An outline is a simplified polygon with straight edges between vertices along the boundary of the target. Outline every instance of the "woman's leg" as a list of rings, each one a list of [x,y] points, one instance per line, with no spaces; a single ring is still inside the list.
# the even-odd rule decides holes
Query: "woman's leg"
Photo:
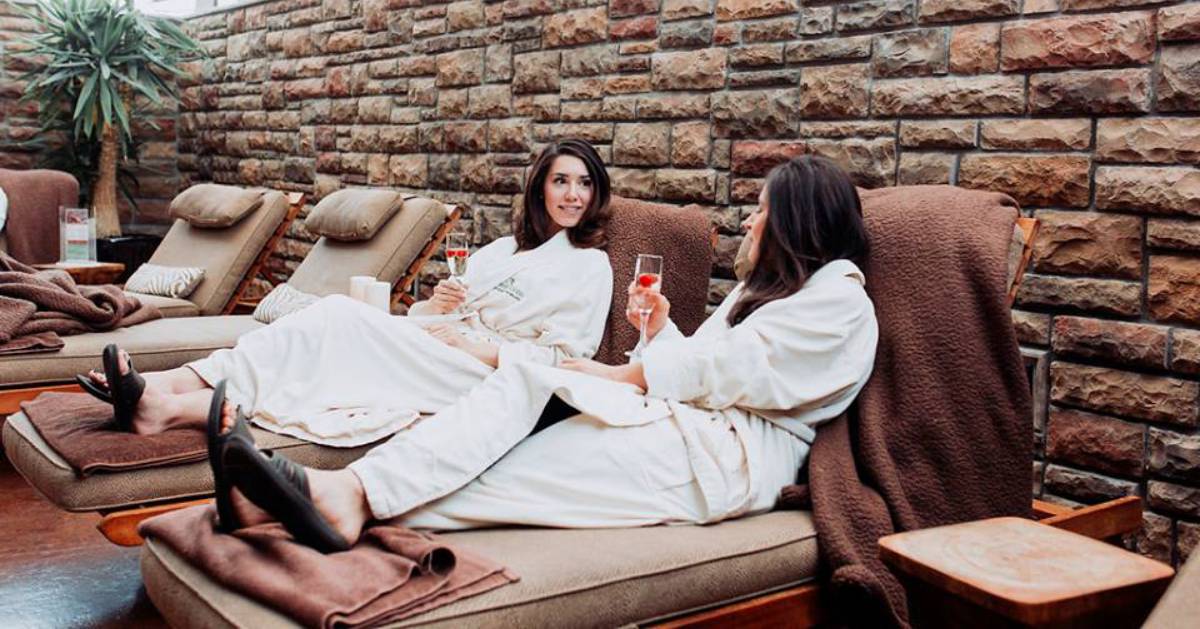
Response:
[[[211,387],[192,370],[185,366],[161,372],[150,372],[141,374],[146,384],[133,420],[132,431],[138,434],[155,434],[168,429],[192,426],[202,428],[211,394]],[[122,349],[120,353],[119,368],[122,375],[129,372],[131,361],[129,354]],[[103,387],[108,387],[105,375],[93,369],[89,374],[90,379]]]

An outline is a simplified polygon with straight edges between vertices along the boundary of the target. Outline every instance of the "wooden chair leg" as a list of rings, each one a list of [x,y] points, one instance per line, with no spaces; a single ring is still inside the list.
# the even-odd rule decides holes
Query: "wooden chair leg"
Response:
[[[112,543],[122,546],[139,546],[145,541],[137,532],[138,525],[145,519],[180,509],[210,503],[212,499],[203,499],[113,512],[106,514],[97,525],[97,529]]]
[[[72,393],[83,392],[77,384],[61,384],[57,385],[49,385],[0,390],[0,417],[20,412],[20,403],[32,400],[44,392],[57,392]]]

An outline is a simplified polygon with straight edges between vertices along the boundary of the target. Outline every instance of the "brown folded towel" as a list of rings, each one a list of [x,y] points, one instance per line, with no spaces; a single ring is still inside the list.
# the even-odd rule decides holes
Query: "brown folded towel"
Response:
[[[46,443],[64,459],[79,476],[86,476],[98,471],[115,471],[136,469],[175,463],[203,460],[207,454],[206,439],[203,430],[183,429],[168,430],[156,435],[141,435],[115,430],[112,425],[113,411],[112,406],[83,393],[59,393],[49,392],[21,405],[22,410]]]
[[[61,346],[61,341],[54,336],[109,330],[159,318],[163,315],[156,307],[143,304],[114,285],[87,286],[77,285],[67,273],[55,270],[37,271],[0,251],[0,353],[15,353],[39,346],[48,349]],[[23,338],[37,335],[41,340]]]
[[[517,576],[505,568],[463,549],[452,549],[443,538],[383,523],[368,528],[352,550],[326,555],[294,542],[282,527],[275,523],[242,529],[231,536],[215,532],[215,508],[200,505],[143,521],[138,530],[143,537],[156,537],[219,584],[291,616],[302,625],[328,627],[368,627],[393,622],[518,580]]]
[[[632,281],[637,254],[656,254],[664,257],[663,292],[671,302],[671,318],[684,334],[691,334],[705,320],[709,279],[712,265],[711,220],[696,206],[680,207],[613,196],[611,203],[612,218],[607,230],[609,242],[606,248],[613,271],[613,297],[605,334],[595,359],[610,364],[623,364],[629,361],[624,352],[633,348],[638,341],[638,332],[625,318],[628,285]]]
[[[998,516],[1028,516],[1031,503],[1031,402],[1006,298],[1007,252],[1017,214],[1016,203],[1006,195],[941,186],[916,186],[862,192],[864,213],[873,248],[866,267],[867,289],[875,305],[881,334],[874,371],[852,410],[819,429],[808,466],[814,521],[835,604],[851,626],[908,626],[909,620],[904,589],[878,558],[877,538],[891,533]]]

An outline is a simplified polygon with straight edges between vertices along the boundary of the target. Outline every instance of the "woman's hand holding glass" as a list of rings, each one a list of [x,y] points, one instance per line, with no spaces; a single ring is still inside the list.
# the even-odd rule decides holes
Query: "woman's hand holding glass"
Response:
[[[455,311],[465,302],[467,291],[466,287],[455,278],[440,281],[435,287],[433,294],[428,301],[429,307],[433,314],[448,314]]]
[[[666,325],[669,320],[670,303],[668,299],[660,292],[652,287],[642,287],[636,280],[628,286],[628,297],[626,313],[627,319],[635,328],[641,330],[642,314],[649,309],[649,314],[646,318],[645,338],[647,343],[652,340]]]

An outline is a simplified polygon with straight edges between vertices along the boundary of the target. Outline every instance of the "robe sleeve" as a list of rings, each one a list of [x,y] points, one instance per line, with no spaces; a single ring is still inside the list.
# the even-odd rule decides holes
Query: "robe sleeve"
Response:
[[[574,283],[575,289],[559,303],[539,326],[540,334],[533,341],[519,340],[500,343],[499,366],[525,361],[554,366],[566,357],[589,358],[595,354],[602,339],[612,297],[612,272],[606,255],[599,251],[596,256],[589,256],[590,262]]]
[[[650,396],[683,402],[715,410],[736,407],[753,411],[788,411],[821,407],[865,383],[873,365],[877,329],[872,304],[860,284],[850,279],[804,289],[789,297],[766,304],[739,324],[716,333],[656,343],[647,350],[642,362]]]

